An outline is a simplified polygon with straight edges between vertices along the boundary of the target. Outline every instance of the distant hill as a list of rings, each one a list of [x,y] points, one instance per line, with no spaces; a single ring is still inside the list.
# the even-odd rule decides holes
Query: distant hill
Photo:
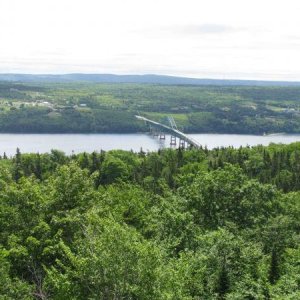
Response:
[[[59,75],[41,74],[37,75],[27,74],[0,74],[0,81],[23,82],[83,82],[106,83],[144,83],[155,84],[178,85],[213,85],[226,86],[230,85],[235,86],[300,86],[300,82],[282,81],[267,81],[245,80],[231,80],[209,79],[203,79],[180,77],[160,75],[125,75],[103,74],[87,74],[75,73],[73,74],[65,74]]]

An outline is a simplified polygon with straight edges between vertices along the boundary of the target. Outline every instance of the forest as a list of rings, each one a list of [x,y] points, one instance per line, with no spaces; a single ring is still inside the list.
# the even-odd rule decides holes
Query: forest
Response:
[[[194,149],[167,149],[147,153],[142,150],[138,153],[118,150],[75,154],[68,156],[57,150],[42,154],[26,154],[17,149],[15,156],[9,159],[4,153],[0,160],[0,299],[176,299],[180,300],[217,299],[300,299],[300,142],[287,145],[275,145],[238,148]]]
[[[150,119],[167,124],[167,116],[173,116],[180,130],[187,133],[228,133],[251,134],[292,133],[300,133],[300,115],[299,104],[300,86],[256,86],[172,85],[132,83],[89,83],[85,82],[67,83],[44,82],[40,83],[0,82],[0,132],[5,133],[133,133],[147,131],[147,127],[140,121],[136,120],[135,115],[140,114]]]

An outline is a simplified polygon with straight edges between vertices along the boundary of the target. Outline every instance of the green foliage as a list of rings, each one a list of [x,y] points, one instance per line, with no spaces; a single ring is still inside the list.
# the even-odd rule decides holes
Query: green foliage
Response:
[[[299,299],[299,255],[300,226],[299,143],[288,145],[272,145],[268,147],[205,149],[175,150],[167,149],[152,153],[118,151],[86,153],[68,156],[54,149],[48,154],[24,154],[18,151],[13,159],[0,159],[0,299],[165,299],[169,300],[218,299]]]
[[[192,183],[181,188],[181,194],[187,198],[187,209],[193,212],[196,223],[200,224],[206,228],[214,229],[224,225],[228,222],[232,222],[242,227],[250,227],[258,223],[261,223],[272,214],[276,213],[276,209],[273,204],[276,200],[274,187],[260,184],[256,181],[247,179],[240,168],[229,165],[225,165],[224,169],[219,169],[209,173],[201,172],[196,175]]]
[[[34,299],[33,291],[32,287],[26,282],[15,277],[10,276],[10,264],[7,258],[7,252],[1,249],[0,250],[0,300],[25,300]]]
[[[150,243],[146,241],[133,229],[129,227],[123,226],[111,220],[100,218],[93,213],[87,215],[89,225],[83,228],[84,232],[84,238],[77,241],[78,245],[78,252],[76,256],[66,247],[67,264],[59,262],[59,268],[63,270],[63,274],[56,268],[52,267],[48,272],[48,283],[54,290],[54,294],[61,295],[70,299],[150,299],[159,299],[161,294],[160,274],[161,270],[162,259],[160,250]]]

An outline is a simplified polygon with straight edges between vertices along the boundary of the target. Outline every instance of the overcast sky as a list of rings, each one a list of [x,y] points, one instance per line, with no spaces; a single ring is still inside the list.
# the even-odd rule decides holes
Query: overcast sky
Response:
[[[0,0],[0,72],[35,73],[70,73],[75,72],[92,73],[139,74],[162,74],[204,78],[227,78],[281,80],[300,80],[300,0],[119,0]]]

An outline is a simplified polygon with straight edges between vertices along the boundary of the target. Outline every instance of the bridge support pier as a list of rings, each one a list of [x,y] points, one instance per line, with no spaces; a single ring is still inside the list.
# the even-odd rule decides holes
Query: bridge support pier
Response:
[[[174,145],[176,146],[177,142],[176,141],[176,137],[172,135],[171,136],[170,144],[171,146]]]
[[[179,143],[180,148],[185,149],[185,141],[181,139],[180,138]]]
[[[159,132],[158,134],[157,130],[153,129],[152,131],[152,135],[155,137],[158,137],[159,136]]]
[[[154,137],[158,136],[158,132],[154,126],[153,128],[150,124],[149,128],[150,130],[150,134]]]
[[[165,134],[161,132],[159,135],[159,139],[161,140],[165,140]]]

